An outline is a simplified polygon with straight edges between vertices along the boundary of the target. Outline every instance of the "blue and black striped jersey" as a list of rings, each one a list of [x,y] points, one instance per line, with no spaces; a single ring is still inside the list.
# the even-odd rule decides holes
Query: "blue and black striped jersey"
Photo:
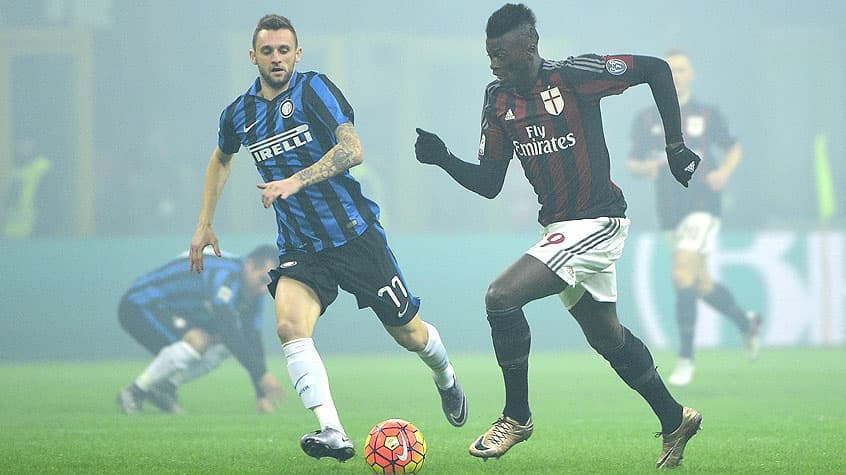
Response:
[[[250,326],[254,330],[260,329],[261,325],[263,299],[246,297],[241,293],[243,260],[231,255],[205,260],[205,272],[199,273],[190,271],[187,252],[176,259],[138,278],[127,292],[126,297],[129,301],[159,314],[178,316],[182,318],[191,326],[198,326],[212,330],[221,327],[230,327],[233,323],[238,327]],[[213,320],[216,318],[238,319],[225,325]]]
[[[353,109],[341,92],[325,75],[313,71],[301,72],[294,71],[289,88],[270,102],[259,95],[261,86],[258,78],[247,92],[240,96],[223,111],[220,118],[218,146],[224,153],[233,154],[246,145],[264,182],[287,178],[318,161],[338,143],[334,131],[339,125],[354,121]],[[358,236],[379,219],[379,206],[363,195],[358,181],[347,171],[324,181],[305,188],[295,195],[274,202],[278,228],[278,246],[281,254],[294,250],[317,252],[327,248],[338,247]]]

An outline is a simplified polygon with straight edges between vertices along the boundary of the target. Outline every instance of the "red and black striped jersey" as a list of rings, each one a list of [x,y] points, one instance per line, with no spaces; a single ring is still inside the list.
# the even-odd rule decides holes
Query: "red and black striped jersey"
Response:
[[[657,213],[659,224],[662,229],[674,229],[689,214],[696,211],[704,211],[718,217],[722,215],[721,191],[714,191],[708,185],[705,177],[719,166],[726,152],[738,142],[731,132],[724,117],[716,107],[692,99],[681,107],[681,122],[686,145],[702,159],[696,174],[692,178],[685,193],[685,199],[678,199],[678,185],[670,173],[659,173],[655,183]],[[632,147],[629,158],[635,160],[664,159],[664,132],[661,119],[654,107],[640,111],[633,122],[631,131]]]
[[[520,160],[526,176],[537,195],[540,206],[538,221],[544,226],[554,222],[601,217],[625,217],[626,203],[622,191],[610,178],[610,161],[604,135],[600,107],[600,98],[621,93],[631,86],[645,82],[643,71],[638,71],[638,55],[602,56],[592,54],[569,58],[563,61],[542,60],[537,81],[531,89],[504,87],[497,80],[487,86],[484,103],[478,160],[509,160],[514,157]]]

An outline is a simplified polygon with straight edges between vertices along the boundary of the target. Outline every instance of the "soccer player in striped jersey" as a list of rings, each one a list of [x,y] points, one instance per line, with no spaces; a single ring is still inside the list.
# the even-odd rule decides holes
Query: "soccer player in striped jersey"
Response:
[[[268,272],[277,264],[276,246],[264,245],[256,248],[244,259],[228,254],[209,263],[207,271],[200,276],[190,270],[187,253],[138,278],[124,295],[120,303],[118,313],[120,324],[135,340],[156,356],[144,371],[128,386],[118,394],[117,402],[121,410],[128,414],[141,413],[144,401],[148,400],[165,412],[176,413],[183,412],[176,396],[178,387],[213,370],[231,353],[248,372],[255,390],[258,412],[272,412],[274,404],[281,402],[283,394],[279,381],[267,371],[260,331],[262,319],[263,297],[268,280]]]
[[[689,57],[683,51],[673,50],[664,55],[671,68],[679,98],[683,128],[689,146],[704,158],[702,169],[690,183],[688,199],[677,199],[676,187],[663,171],[666,162],[663,158],[663,128],[653,107],[638,113],[632,127],[632,148],[627,166],[633,174],[654,181],[659,225],[667,234],[673,259],[671,275],[676,293],[676,315],[679,337],[679,350],[675,368],[668,379],[669,384],[684,386],[691,382],[694,374],[694,332],[697,316],[697,300],[700,299],[732,321],[744,337],[750,352],[749,357],[754,361],[759,349],[759,334],[762,320],[759,313],[742,309],[737,303],[731,291],[712,277],[707,266],[707,257],[714,248],[721,225],[721,192],[739,164],[742,153],[741,145],[733,135],[719,110],[692,98],[691,85],[693,78],[693,68]]]
[[[528,363],[531,335],[522,307],[531,301],[557,294],[579,324],[589,344],[608,361],[619,377],[646,400],[660,421],[664,444],[656,466],[660,468],[679,465],[686,443],[700,428],[701,414],[676,402],[662,381],[647,347],[619,322],[616,311],[617,298],[615,261],[620,257],[629,226],[623,192],[610,180],[610,161],[604,137],[599,102],[605,96],[621,93],[632,85],[648,83],[664,125],[667,157],[672,174],[686,187],[700,159],[685,146],[680,125],[679,106],[669,67],[660,58],[626,55],[609,56],[585,55],[554,62],[539,57],[534,13],[524,5],[506,4],[488,18],[486,48],[495,80],[485,90],[478,164],[465,162],[452,155],[437,135],[419,129],[415,149],[418,162],[438,165],[465,188],[492,199],[501,190],[509,161],[517,156],[541,206],[538,217],[544,231],[541,239],[491,283],[484,299],[495,352],[505,382],[505,407],[493,426],[470,445],[470,454],[480,458],[500,457],[516,444],[530,438],[534,426],[528,402]]]
[[[406,283],[379,222],[379,206],[366,197],[348,169],[363,162],[362,146],[353,123],[353,109],[339,89],[325,75],[312,71],[300,72],[295,69],[302,56],[295,29],[287,18],[275,14],[261,18],[254,31],[250,58],[260,74],[251,87],[223,111],[220,119],[219,140],[207,167],[204,196],[197,230],[191,242],[191,268],[201,272],[204,268],[203,249],[211,245],[218,254],[218,241],[212,227],[214,209],[228,175],[234,154],[245,145],[264,182],[259,184],[263,207],[273,207],[277,218],[279,266],[271,271],[270,291],[276,302],[277,328],[292,384],[305,407],[313,411],[321,428],[300,438],[301,447],[308,455],[318,458],[328,456],[344,462],[355,454],[352,441],[347,437],[332,399],[327,374],[312,337],[318,319],[337,296],[339,287],[355,295],[359,308],[371,307],[391,336],[403,347],[416,353],[430,367],[448,422],[456,427],[464,424],[467,417],[466,399],[436,328],[419,317],[420,302]]]

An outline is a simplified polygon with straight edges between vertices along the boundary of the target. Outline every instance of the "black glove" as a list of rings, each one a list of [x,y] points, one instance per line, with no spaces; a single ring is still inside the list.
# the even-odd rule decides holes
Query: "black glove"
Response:
[[[417,160],[421,163],[428,164],[440,165],[447,161],[451,154],[442,140],[437,135],[419,128],[415,128],[418,135],[415,145],[415,152]]]
[[[675,179],[685,187],[688,187],[688,183],[696,170],[701,160],[699,156],[684,145],[684,143],[668,145],[666,150],[669,167],[671,172]]]

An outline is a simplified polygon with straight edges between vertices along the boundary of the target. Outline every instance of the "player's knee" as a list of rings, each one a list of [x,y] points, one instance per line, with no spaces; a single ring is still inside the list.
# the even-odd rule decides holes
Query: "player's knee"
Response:
[[[496,282],[494,282],[489,286],[485,296],[485,303],[487,311],[494,311],[494,312],[507,310],[519,306],[514,302],[513,293],[508,288]]]
[[[693,287],[695,283],[695,274],[688,269],[684,267],[680,266],[676,266],[673,270],[672,275],[672,279],[674,286],[678,289],[687,289]]]
[[[409,324],[402,326],[385,326],[389,333],[399,345],[411,352],[418,352],[422,350],[426,347],[427,339],[427,331],[425,325],[421,319],[414,319]]]
[[[277,335],[282,343],[284,343],[295,339],[308,337],[310,335],[305,335],[300,331],[299,326],[288,320],[283,320],[281,321],[277,321],[276,332],[277,330]]]

